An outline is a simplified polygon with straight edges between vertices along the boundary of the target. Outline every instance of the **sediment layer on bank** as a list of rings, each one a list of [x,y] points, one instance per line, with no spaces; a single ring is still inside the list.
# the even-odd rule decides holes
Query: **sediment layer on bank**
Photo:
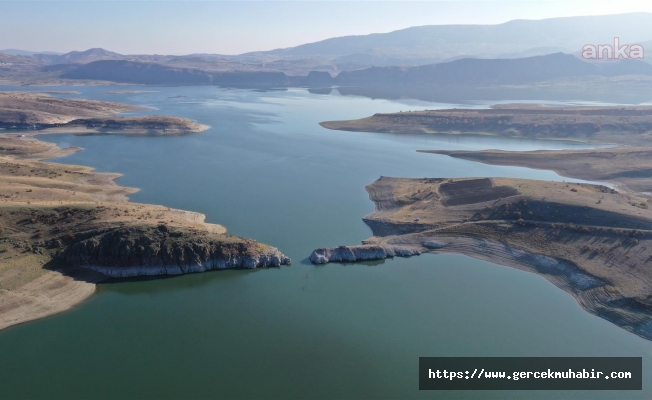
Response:
[[[624,193],[599,185],[498,178],[440,179],[415,179],[383,177],[366,188],[377,210],[363,219],[375,234],[361,246],[336,248],[336,253],[353,255],[342,261],[356,261],[368,259],[367,255],[380,253],[379,249],[402,248],[414,250],[412,254],[446,252],[459,253],[539,274],[575,297],[583,308],[647,339],[652,339],[652,274],[646,266],[652,258],[652,212],[645,197]],[[341,261],[338,257],[327,261],[329,253],[321,249],[313,253],[312,262]],[[361,250],[364,257],[355,257]]]
[[[451,157],[495,165],[518,166],[537,169],[551,170],[563,176],[597,182],[610,183],[625,190],[644,195],[652,193],[652,147],[620,147],[616,148],[577,150],[504,151],[500,150],[470,151],[420,150],[419,152],[447,155]]]
[[[40,134],[49,133],[80,133],[89,134],[93,133],[137,135],[175,135],[197,133],[205,130],[210,127],[184,118],[169,116],[120,116],[121,113],[147,110],[149,108],[118,103],[91,100],[55,98],[42,93],[16,92],[0,92],[0,129],[36,131]]]
[[[652,145],[652,106],[604,107],[551,107],[529,104],[498,105],[488,109],[455,109],[418,111],[391,113],[379,113],[372,116],[355,120],[333,121],[321,122],[320,125],[329,129],[366,132],[382,132],[402,134],[471,134],[534,139],[572,140],[593,143],[614,143],[641,146]]]
[[[117,185],[114,181],[120,174],[98,173],[87,167],[43,161],[73,153],[80,148],[62,148],[39,140],[32,136],[41,130],[30,134],[0,134],[0,329],[69,309],[92,294],[97,283],[108,278],[183,274],[214,269],[271,267],[289,264],[291,260],[274,247],[248,239],[227,234],[224,227],[206,222],[203,214],[155,205],[128,202],[127,196],[138,190]],[[130,106],[111,103],[82,101],[83,107],[77,114],[95,113],[97,106],[101,114],[127,110]],[[149,134],[174,134],[162,126],[154,125],[147,128]],[[46,107],[49,100],[26,95],[27,100]],[[76,103],[53,101],[58,111]],[[39,111],[34,118],[46,119],[48,111]],[[108,128],[111,133],[125,133],[119,129]],[[0,117],[3,112],[0,98]]]

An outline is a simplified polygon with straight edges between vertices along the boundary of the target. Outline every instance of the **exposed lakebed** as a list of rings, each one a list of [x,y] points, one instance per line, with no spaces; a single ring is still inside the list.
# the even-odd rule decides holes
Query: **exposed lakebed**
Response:
[[[66,158],[65,162],[92,166],[101,171],[122,173],[119,184],[142,189],[130,199],[205,213],[209,222],[222,224],[233,234],[249,237],[277,247],[295,261],[293,266],[249,271],[222,271],[163,279],[99,284],[97,294],[72,311],[0,331],[1,376],[0,397],[141,398],[213,397],[376,398],[508,398],[519,393],[432,393],[417,391],[418,356],[645,356],[648,363],[652,344],[582,310],[573,298],[536,275],[461,256],[441,254],[352,265],[313,266],[306,260],[314,248],[358,243],[372,234],[360,218],[374,210],[363,187],[382,175],[408,177],[456,177],[489,176],[574,181],[547,171],[485,165],[440,155],[415,153],[417,149],[471,150],[492,149],[517,150],[582,148],[572,143],[459,136],[398,135],[331,131],[318,126],[319,121],[357,118],[375,113],[461,106],[456,104],[380,101],[358,97],[324,96],[301,90],[262,92],[201,87],[156,88],[156,93],[106,94],[111,90],[139,88],[117,87],[74,87],[82,94],[65,96],[122,102],[158,108],[142,114],[164,113],[188,118],[213,127],[204,133],[177,137],[143,137],[50,135],[39,138],[65,146],[79,146],[86,149]],[[576,392],[563,394],[572,398],[609,398],[614,393]],[[531,398],[555,398],[555,392],[528,392]],[[626,393],[627,397],[650,398],[649,391]]]

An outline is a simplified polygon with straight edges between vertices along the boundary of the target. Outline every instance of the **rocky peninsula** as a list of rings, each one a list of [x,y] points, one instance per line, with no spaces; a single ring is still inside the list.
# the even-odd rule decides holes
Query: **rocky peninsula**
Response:
[[[418,152],[447,155],[451,157],[495,165],[518,166],[536,169],[551,170],[562,176],[590,181],[610,183],[621,190],[637,193],[652,193],[652,147],[627,147],[598,149],[576,150],[503,151],[499,150],[466,151],[420,150]]]
[[[53,133],[98,134],[152,135],[175,135],[197,133],[205,130],[210,127],[184,118],[168,116],[119,116],[120,113],[149,110],[148,108],[118,103],[89,100],[55,98],[42,93],[16,92],[0,92],[0,129],[31,131],[36,131],[40,134]]]
[[[138,190],[119,186],[113,181],[121,175],[94,172],[88,167],[47,162],[43,160],[72,154],[80,148],[60,148],[53,144],[40,141],[33,137],[37,130],[30,134],[1,134],[0,140],[0,329],[66,310],[88,297],[95,291],[95,284],[106,279],[149,275],[173,275],[217,269],[271,267],[289,264],[290,260],[274,247],[251,240],[227,234],[224,227],[206,222],[203,214],[160,206],[129,202],[126,196]],[[69,115],[93,113],[93,107],[103,113],[134,109],[130,106],[100,102],[82,101],[84,108]],[[183,134],[191,131],[173,133],[152,127],[154,134]],[[54,99],[54,105],[72,106],[70,102]],[[33,111],[42,120],[46,111]],[[124,133],[120,130],[109,129],[108,133]],[[18,109],[18,113],[32,114],[25,109]],[[58,113],[54,118],[61,118],[62,113]],[[29,93],[25,98],[34,99]],[[184,127],[193,126],[183,122]]]
[[[574,297],[584,309],[644,338],[652,340],[652,274],[647,267],[652,259],[652,163],[652,107],[552,107],[511,104],[480,110],[462,109],[380,114],[358,120],[322,122],[322,126],[333,129],[398,133],[473,134],[580,141],[599,144],[615,144],[621,147],[595,149],[517,152],[496,150],[476,151],[420,150],[488,164],[517,166],[553,170],[563,176],[608,183],[612,186],[502,178],[430,179],[408,179],[383,177],[366,188],[377,210],[363,219],[373,232],[373,237],[356,246],[316,250],[310,258],[315,263],[377,259],[398,255],[393,249],[402,249],[415,255],[428,252],[445,252],[458,253],[539,274]]]
[[[440,252],[458,253],[539,274],[557,286],[573,295],[584,309],[647,339],[652,339],[652,274],[646,266],[652,258],[652,215],[647,198],[619,192],[605,186],[515,179],[468,178],[464,179],[415,179],[382,177],[365,188],[377,210],[363,219],[375,235],[360,246],[316,250],[310,258],[315,263],[338,261],[357,261]]]
[[[486,109],[453,109],[390,113],[380,113],[363,119],[339,121],[327,121],[319,124],[325,128],[348,131],[425,134],[446,134],[450,135],[469,134],[535,139],[570,140],[591,143],[607,143],[639,146],[652,144],[652,106],[602,107],[551,107],[534,104],[505,104]]]

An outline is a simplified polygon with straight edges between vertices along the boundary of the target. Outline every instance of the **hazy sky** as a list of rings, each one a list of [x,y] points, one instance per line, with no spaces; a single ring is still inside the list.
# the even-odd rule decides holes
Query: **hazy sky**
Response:
[[[36,51],[54,51],[65,52],[100,47],[121,53],[174,54],[207,53],[236,54],[251,51],[288,47],[336,36],[385,32],[418,25],[447,24],[493,24],[515,19],[538,19],[561,16],[590,15],[643,11],[652,12],[652,0],[584,1],[437,1],[292,1],[139,1],[0,1],[0,49],[13,48]]]

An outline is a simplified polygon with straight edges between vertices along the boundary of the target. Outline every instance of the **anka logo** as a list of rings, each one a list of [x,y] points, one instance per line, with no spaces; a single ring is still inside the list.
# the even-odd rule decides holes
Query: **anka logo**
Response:
[[[621,45],[619,37],[615,37],[613,46],[609,44],[601,44],[596,46],[589,44],[583,46],[582,51],[582,57],[586,59],[644,59],[644,49],[642,45],[636,44],[629,45],[625,44]]]

